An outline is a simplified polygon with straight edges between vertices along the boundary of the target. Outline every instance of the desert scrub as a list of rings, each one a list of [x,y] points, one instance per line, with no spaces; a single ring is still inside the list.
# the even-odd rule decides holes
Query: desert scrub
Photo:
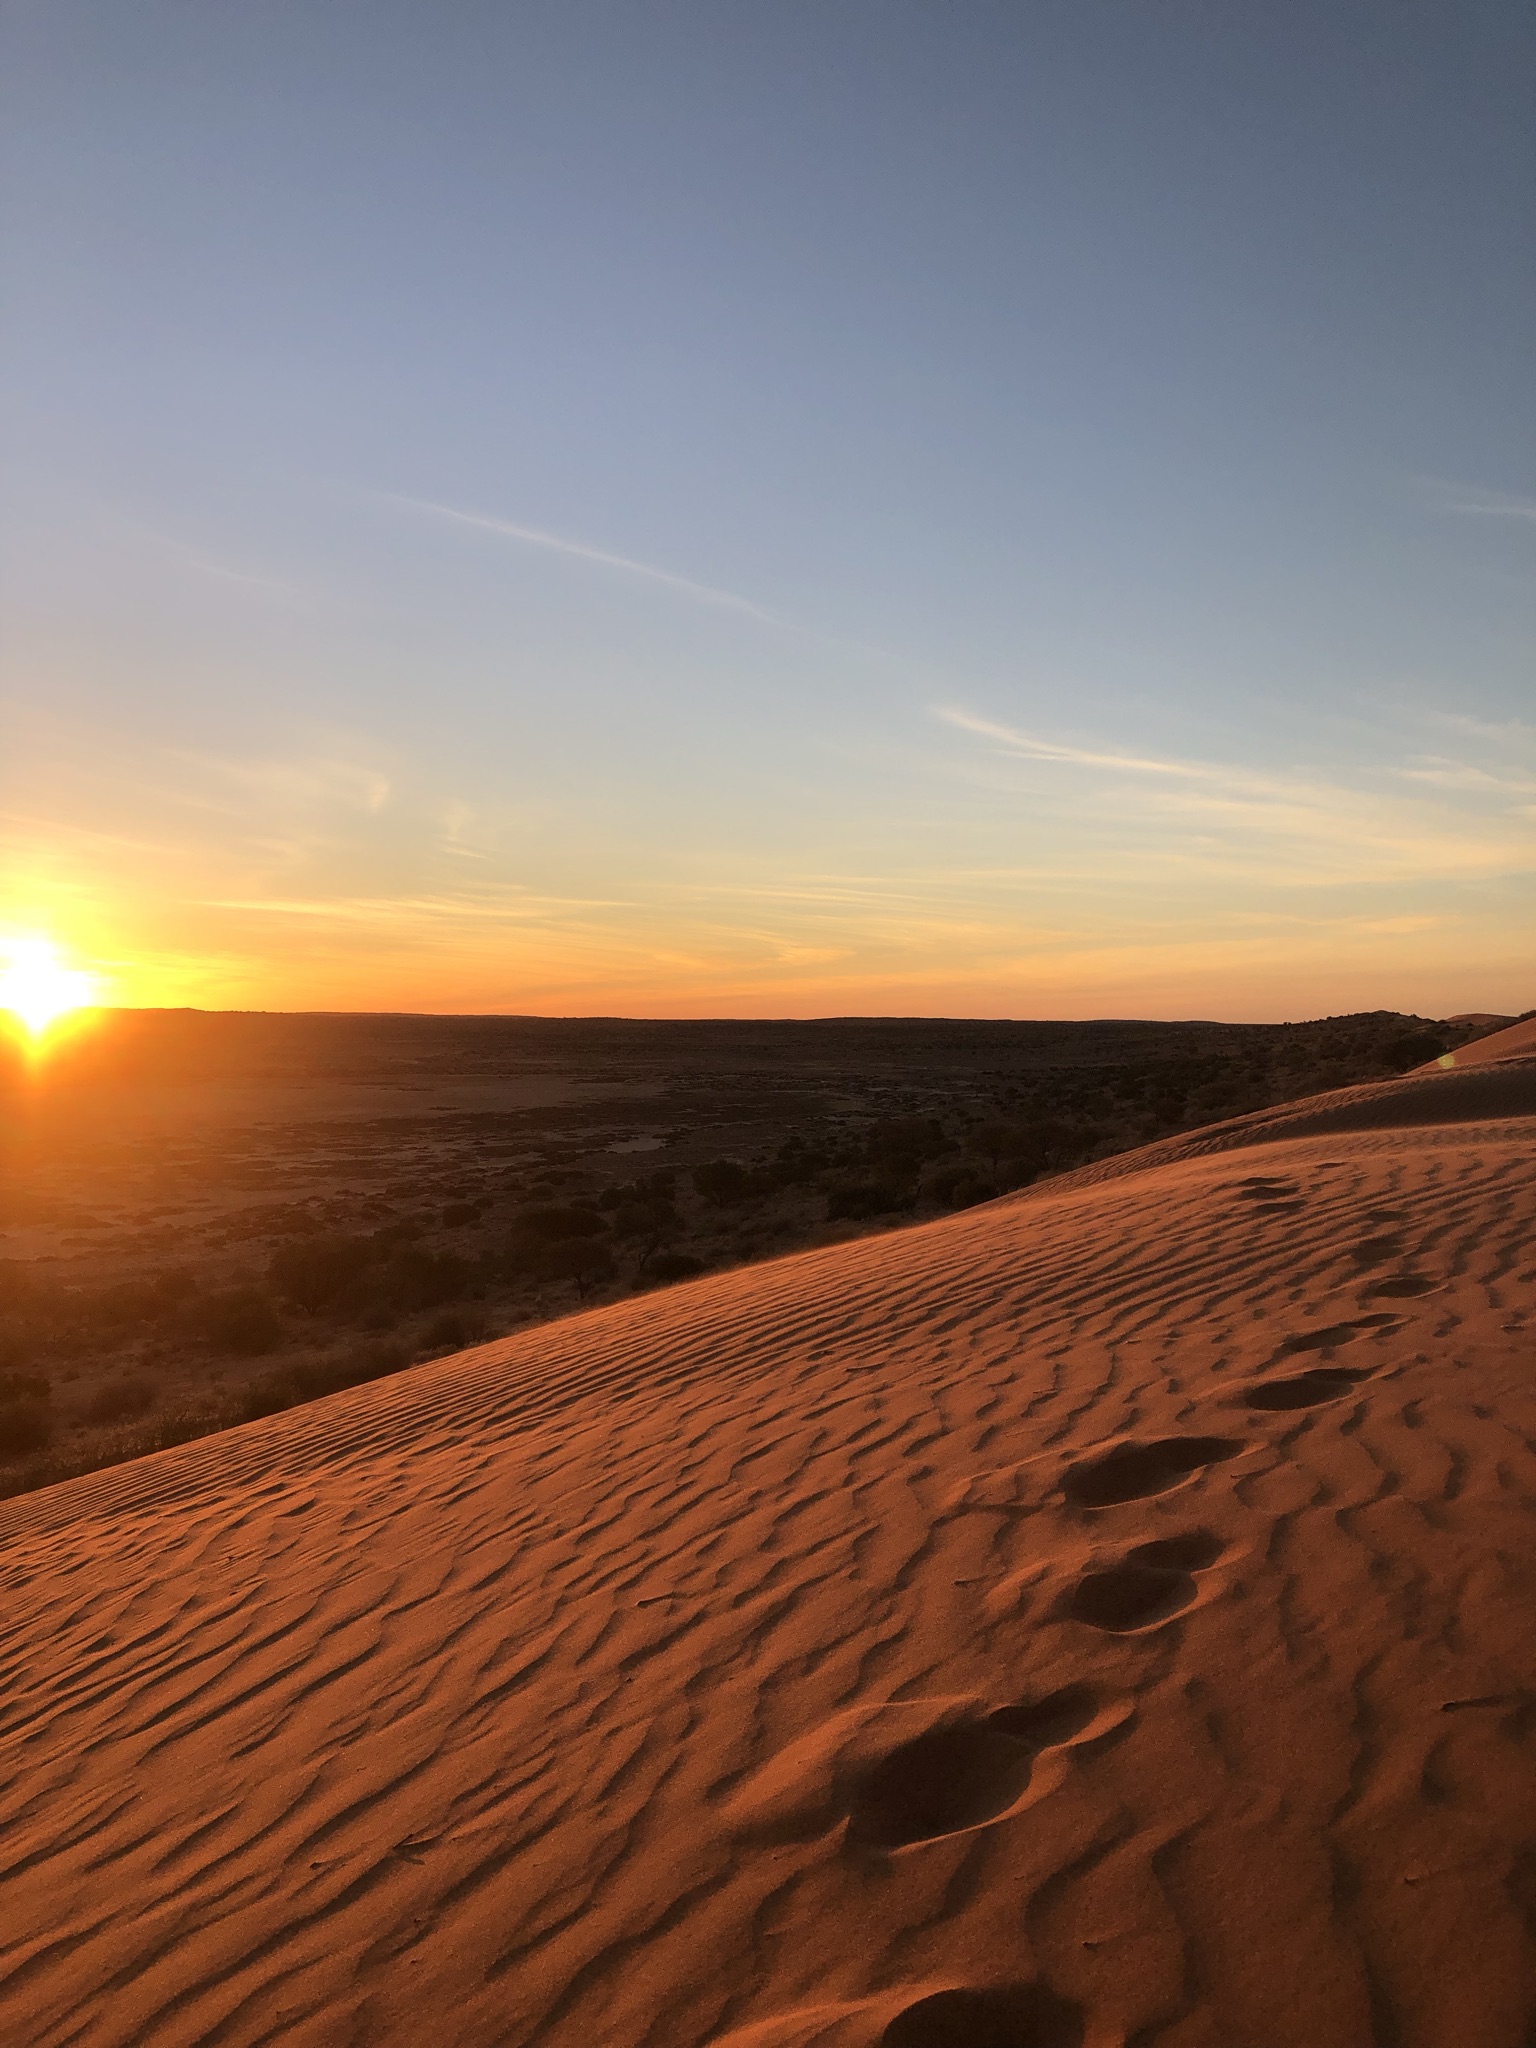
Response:
[[[413,1363],[411,1355],[401,1343],[391,1341],[364,1345],[340,1357],[304,1359],[260,1375],[246,1390],[240,1404],[239,1420],[253,1421],[344,1389],[393,1375]]]
[[[141,1377],[132,1377],[110,1381],[96,1390],[85,1406],[81,1419],[93,1427],[135,1419],[145,1415],[154,1407],[158,1398],[158,1389],[154,1383]]]

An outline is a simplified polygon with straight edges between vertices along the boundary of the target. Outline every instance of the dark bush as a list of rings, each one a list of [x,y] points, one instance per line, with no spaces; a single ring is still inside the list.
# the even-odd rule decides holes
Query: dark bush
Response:
[[[295,1241],[279,1248],[272,1256],[268,1273],[284,1299],[312,1316],[336,1305],[352,1291],[375,1255],[375,1246],[367,1240],[343,1235]]]
[[[792,1139],[781,1148],[766,1171],[768,1179],[777,1187],[790,1187],[807,1185],[830,1164],[824,1153],[808,1149]]]
[[[438,1306],[460,1295],[469,1283],[472,1269],[466,1260],[454,1253],[438,1253],[416,1245],[404,1245],[395,1250],[380,1278],[381,1288],[398,1311],[408,1313]]]
[[[993,1179],[974,1162],[953,1162],[940,1167],[927,1176],[921,1190],[923,1197],[946,1209],[955,1210],[992,1199],[1000,1190]]]
[[[48,1409],[41,1402],[9,1402],[0,1407],[0,1459],[14,1459],[47,1449],[53,1437],[53,1419]]]
[[[66,1297],[68,1318],[78,1327],[94,1333],[118,1333],[162,1321],[197,1288],[193,1275],[180,1268],[168,1270],[154,1277],[123,1280],[100,1289]]]
[[[660,1169],[651,1174],[639,1176],[629,1182],[610,1185],[597,1197],[596,1205],[600,1210],[609,1211],[626,1206],[659,1203],[671,1204],[675,1192],[676,1174],[670,1169]]]
[[[115,1335],[159,1319],[173,1304],[147,1281],[129,1280],[68,1298],[68,1316],[76,1327],[97,1335]]]
[[[865,1155],[870,1162],[885,1167],[883,1178],[890,1180],[913,1174],[921,1164],[954,1149],[953,1141],[947,1138],[937,1119],[892,1119],[872,1127],[865,1137]]]
[[[386,1248],[403,1243],[414,1243],[424,1235],[424,1228],[421,1222],[413,1218],[400,1218],[390,1223],[382,1225],[372,1233],[371,1242],[376,1254],[381,1254]]]
[[[484,1331],[479,1319],[456,1310],[451,1310],[435,1318],[424,1333],[423,1342],[429,1348],[440,1350],[459,1350],[482,1340]]]
[[[284,1334],[281,1320],[269,1295],[257,1288],[237,1288],[212,1294],[195,1301],[188,1310],[188,1324],[194,1333],[217,1350],[236,1356],[259,1356],[274,1349]]]
[[[289,1371],[267,1373],[260,1376],[247,1387],[240,1402],[239,1412],[242,1420],[251,1421],[279,1412],[294,1405],[303,1398],[298,1391],[293,1374]]]
[[[459,1202],[448,1205],[442,1212],[441,1219],[442,1227],[450,1229],[463,1227],[477,1221],[482,1211],[478,1204],[467,1202]]]
[[[506,1265],[509,1274],[540,1280],[575,1278],[584,1293],[587,1280],[611,1268],[611,1257],[605,1241],[609,1234],[607,1220],[594,1209],[581,1206],[562,1207],[546,1205],[526,1209],[519,1215],[507,1248]]]
[[[400,1342],[367,1344],[339,1359],[300,1360],[262,1375],[246,1389],[240,1405],[241,1420],[252,1421],[342,1390],[393,1375],[413,1363],[410,1355]]]
[[[397,1339],[360,1346],[331,1369],[331,1383],[322,1391],[329,1391],[333,1388],[367,1383],[397,1373],[411,1364],[411,1354]]]
[[[718,1207],[734,1205],[751,1198],[758,1190],[757,1178],[737,1160],[723,1158],[699,1166],[693,1170],[692,1177],[696,1190],[708,1201]]]
[[[589,1286],[611,1274],[613,1270],[613,1256],[607,1244],[598,1240],[573,1238],[547,1244],[540,1248],[533,1270],[538,1278],[546,1280],[574,1280],[579,1294],[584,1299]]]
[[[649,1201],[628,1203],[614,1212],[613,1233],[634,1243],[639,1249],[641,1264],[645,1264],[667,1245],[675,1241],[683,1230],[683,1219],[669,1201],[658,1199]]]
[[[608,1228],[604,1219],[594,1208],[579,1206],[535,1205],[524,1209],[515,1220],[514,1233],[517,1237],[533,1241],[552,1242],[599,1235]]]
[[[1440,1034],[1424,1031],[1402,1033],[1393,1037],[1381,1050],[1382,1063],[1392,1071],[1400,1073],[1438,1058],[1448,1049],[1448,1040]]]
[[[859,1180],[836,1183],[828,1192],[827,1215],[829,1220],[861,1220],[910,1209],[915,1205],[916,1191],[908,1186],[897,1186],[883,1182]]]
[[[638,1285],[669,1284],[696,1276],[707,1270],[704,1261],[690,1254],[667,1251],[654,1258],[637,1281]]]
[[[156,1404],[158,1389],[147,1380],[130,1378],[108,1382],[97,1390],[85,1407],[83,1420],[95,1426],[136,1419],[146,1414]]]
[[[0,1376],[25,1371],[33,1362],[46,1343],[46,1333],[35,1326],[24,1322],[18,1318],[12,1318],[0,1325]]]
[[[39,1289],[29,1263],[15,1260],[2,1260],[0,1264],[0,1310],[11,1312],[34,1306],[39,1298]]]
[[[15,1403],[47,1401],[50,1396],[50,1381],[46,1375],[19,1371],[0,1372],[0,1406]]]

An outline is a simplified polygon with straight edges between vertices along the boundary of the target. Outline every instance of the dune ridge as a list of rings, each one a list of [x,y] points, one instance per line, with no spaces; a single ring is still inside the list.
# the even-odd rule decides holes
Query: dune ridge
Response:
[[[468,2043],[759,2048],[1405,2048],[1528,2043],[1536,2016],[1536,1410],[1529,1356],[1536,1275],[1536,1058],[1325,1096],[1148,1149],[956,1216],[599,1309],[280,1416],[0,1505],[5,1600],[0,2015],[11,2038],[42,2044]]]

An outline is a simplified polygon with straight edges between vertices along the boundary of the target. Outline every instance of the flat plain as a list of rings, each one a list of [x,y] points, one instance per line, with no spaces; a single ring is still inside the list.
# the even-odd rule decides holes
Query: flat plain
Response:
[[[0,1055],[0,1496],[250,1420],[512,1330],[683,1279],[953,1211],[1147,1141],[1333,1086],[1390,1074],[1462,1043],[1476,1026],[1374,1014],[1289,1026],[1121,1023],[1033,1024],[874,1020],[760,1024],[115,1012],[36,1066]]]

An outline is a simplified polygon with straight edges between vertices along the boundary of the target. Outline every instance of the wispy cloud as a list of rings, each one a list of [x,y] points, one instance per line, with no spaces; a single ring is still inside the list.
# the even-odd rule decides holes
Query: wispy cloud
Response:
[[[1132,856],[1143,875],[1159,869],[1251,875],[1269,884],[1406,880],[1531,872],[1536,855],[1523,806],[1510,800],[1530,791],[1530,778],[1504,756],[1495,769],[1421,754],[1402,764],[1382,762],[1345,778],[1256,770],[1246,766],[1123,753],[1049,740],[952,707],[937,707],[936,717],[989,743],[992,754],[1075,773],[1069,810],[1057,812],[1057,832],[1067,829],[1080,852],[1113,852],[1122,864]]]
[[[995,723],[953,706],[936,706],[935,715],[952,726],[999,742],[1011,753],[1022,758],[1120,770],[1137,774],[1204,779],[1214,772],[1198,764],[1170,760],[1095,751],[1051,741]]]
[[[1521,794],[1536,794],[1536,776],[1528,774],[1497,774],[1473,765],[1440,757],[1423,757],[1419,764],[1398,768],[1393,772],[1402,779],[1441,787],[1486,793],[1505,791]]]
[[[205,779],[218,777],[267,810],[292,807],[330,808],[377,813],[389,802],[392,786],[388,776],[370,765],[338,758],[306,757],[287,759],[237,759],[182,750],[169,757],[196,771]]]
[[[695,602],[736,612],[766,625],[781,627],[787,622],[742,596],[708,585],[661,567],[530,526],[436,502],[392,493],[376,493],[382,501],[447,522],[567,556],[655,583]]]
[[[175,569],[226,584],[284,597],[296,596],[296,585],[247,565],[232,563],[136,517],[131,517],[103,508],[103,516],[116,531],[134,541]]]
[[[626,908],[623,899],[544,895],[512,887],[475,894],[419,894],[376,897],[329,895],[306,898],[270,896],[235,896],[198,899],[208,908],[239,911],[275,917],[325,921],[341,925],[389,926],[398,921],[415,919],[485,922],[563,921],[578,913]]]
[[[1429,486],[1431,494],[1441,510],[1457,515],[1509,519],[1521,522],[1536,522],[1536,500],[1512,494],[1444,480],[1434,480]]]

